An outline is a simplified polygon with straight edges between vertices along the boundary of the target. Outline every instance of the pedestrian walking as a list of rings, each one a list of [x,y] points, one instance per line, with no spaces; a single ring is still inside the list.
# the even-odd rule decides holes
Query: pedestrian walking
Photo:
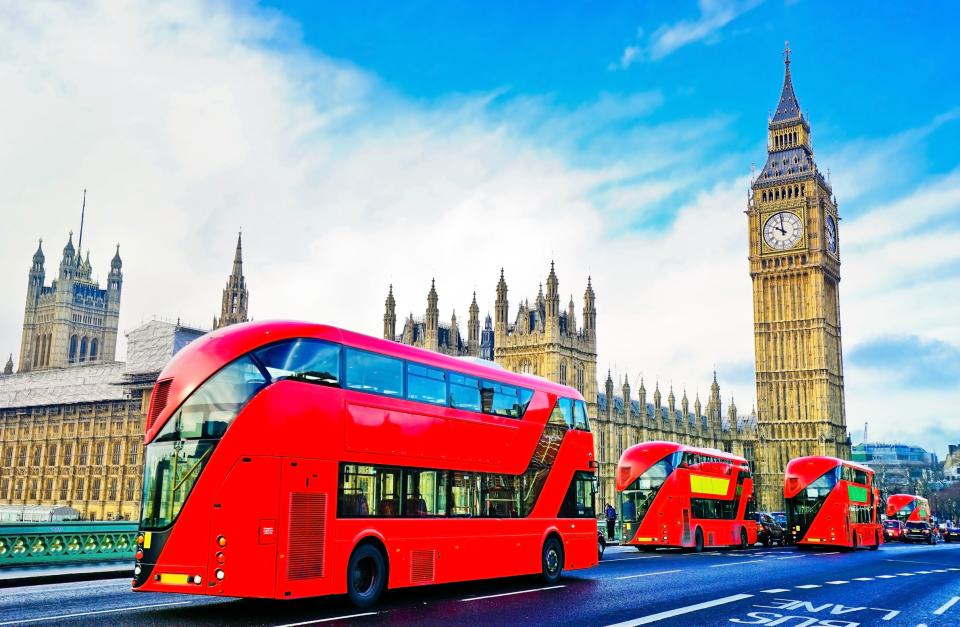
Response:
[[[605,513],[607,529],[607,536],[609,540],[614,540],[615,530],[615,525],[617,518],[617,514],[615,509],[610,503],[606,504]]]

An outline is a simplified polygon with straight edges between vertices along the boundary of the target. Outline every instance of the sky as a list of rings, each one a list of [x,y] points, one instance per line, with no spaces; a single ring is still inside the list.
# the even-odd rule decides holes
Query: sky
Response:
[[[492,312],[499,269],[504,268],[513,316],[521,298],[533,299],[555,260],[564,305],[572,296],[580,313],[588,275],[597,293],[600,386],[608,369],[621,381],[705,399],[715,367],[723,396],[746,414],[755,400],[752,313],[745,215],[752,165],[764,162],[767,118],[782,87],[784,41],[790,41],[794,87],[812,128],[816,162],[830,176],[840,209],[841,297],[847,422],[855,443],[869,422],[869,439],[915,443],[944,454],[948,443],[960,443],[960,140],[960,45],[954,29],[960,10],[949,3],[857,3],[750,1],[564,3],[476,2],[117,2],[0,3],[0,290],[0,352],[18,356],[27,273],[40,237],[51,280],[69,231],[79,231],[82,189],[88,190],[83,244],[102,283],[118,241],[123,262],[122,333],[154,317],[206,327],[217,313],[240,228],[252,317],[308,319],[380,335],[387,287],[392,283],[400,316],[423,314],[431,278],[436,278],[442,320],[456,311],[462,323],[474,290],[483,313]]]

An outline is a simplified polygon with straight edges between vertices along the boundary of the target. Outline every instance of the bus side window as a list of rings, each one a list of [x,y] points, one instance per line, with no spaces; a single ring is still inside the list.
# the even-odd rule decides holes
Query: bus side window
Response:
[[[394,517],[400,515],[400,469],[393,469],[377,468],[377,515],[383,517]]]
[[[477,474],[452,470],[449,474],[449,496],[448,503],[450,515],[463,517],[476,516],[480,515],[479,500],[479,491],[478,484],[481,478]]]
[[[585,403],[582,401],[578,400],[574,402],[574,427],[581,430],[590,431],[589,424]]]
[[[442,405],[447,404],[446,375],[444,371],[414,363],[408,362],[406,367],[407,377],[406,381],[407,399]]]
[[[571,399],[559,398],[551,414],[549,422],[563,428],[574,428],[574,415],[573,402]]]
[[[429,470],[404,470],[404,510],[403,515],[409,517],[443,516],[447,515],[447,473],[443,471]]]
[[[345,388],[397,397],[402,396],[403,392],[403,364],[401,360],[361,350],[345,348]]]
[[[480,384],[479,379],[453,372],[449,372],[449,388],[450,406],[459,409],[481,412],[481,401]]]

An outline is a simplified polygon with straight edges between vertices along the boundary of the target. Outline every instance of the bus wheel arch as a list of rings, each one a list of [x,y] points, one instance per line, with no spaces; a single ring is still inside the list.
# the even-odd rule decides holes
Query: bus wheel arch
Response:
[[[349,598],[358,608],[368,608],[375,604],[386,590],[389,577],[389,557],[385,546],[381,539],[375,536],[366,536],[357,543],[350,555],[346,571],[346,585]]]
[[[553,530],[547,533],[542,546],[541,559],[542,577],[550,584],[556,583],[561,577],[564,565],[565,558],[562,538],[557,531]]]

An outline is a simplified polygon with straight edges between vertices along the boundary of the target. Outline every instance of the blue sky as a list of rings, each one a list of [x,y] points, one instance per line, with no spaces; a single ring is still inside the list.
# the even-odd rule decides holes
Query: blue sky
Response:
[[[34,2],[9,7],[0,21],[0,137],[0,171],[5,172],[0,239],[0,290],[13,296],[0,302],[0,351],[18,353],[26,272],[38,238],[44,237],[48,283],[69,230],[77,231],[81,189],[89,189],[84,241],[100,278],[119,240],[126,275],[120,325],[125,332],[154,316],[206,325],[217,312],[238,229],[243,228],[252,316],[324,321],[379,335],[387,285],[393,284],[400,314],[422,315],[431,277],[436,279],[442,318],[465,313],[474,289],[482,311],[491,309],[501,266],[507,275],[512,313],[522,298],[533,299],[554,258],[562,292],[580,307],[588,273],[597,292],[600,384],[608,371],[631,384],[705,395],[716,366],[724,399],[747,413],[754,398],[751,290],[748,276],[745,209],[751,164],[765,159],[766,113],[776,106],[783,78],[783,43],[790,40],[795,90],[812,127],[817,164],[831,175],[841,214],[841,297],[848,425],[856,441],[866,420],[873,437],[917,443],[943,452],[947,442],[960,442],[960,376],[954,364],[960,348],[960,45],[955,31],[960,11],[953,3],[732,2],[500,3],[241,2],[182,0],[169,3],[92,1],[81,4]]]

